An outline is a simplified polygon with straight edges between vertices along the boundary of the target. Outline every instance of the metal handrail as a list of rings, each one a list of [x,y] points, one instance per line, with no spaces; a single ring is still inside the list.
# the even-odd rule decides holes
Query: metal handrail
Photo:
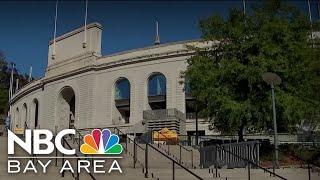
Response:
[[[79,138],[80,136],[83,140],[83,137],[79,130],[75,127],[74,128],[76,132],[77,134],[78,132]]]
[[[79,141],[77,141],[78,147],[79,145],[80,146],[80,143],[81,139],[82,141],[84,137],[82,135],[79,130],[75,127],[74,128],[74,129],[79,136]],[[74,138],[74,143],[75,141],[75,136]],[[79,147],[79,149],[80,151],[80,147]]]
[[[179,141],[177,145],[178,145],[180,149],[179,156],[179,160],[181,164],[182,160],[182,154],[181,149],[183,149],[190,153],[191,153],[191,165],[192,169],[194,167],[193,164],[194,166],[193,157],[193,151],[192,149],[190,150],[180,144],[180,143]],[[159,131],[157,131],[157,132],[167,139],[169,139],[169,138]],[[168,143],[168,152],[167,152],[169,156],[169,147],[170,147]],[[159,148],[159,144],[158,142],[158,146]],[[153,137],[153,134],[152,135]]]
[[[153,146],[149,143],[142,139],[141,140],[146,144],[146,148],[144,149],[146,157],[145,160],[146,162],[145,167],[146,165],[145,169],[146,167],[146,172],[145,176],[147,177],[148,171],[148,166],[147,164],[148,160],[147,161],[148,146],[150,147],[159,153],[163,156],[172,161],[173,165],[173,174],[174,172],[174,164],[176,164],[189,173],[198,179],[203,180],[203,178],[202,178],[193,172],[189,170],[189,169],[185,167],[181,164],[172,158],[161,151],[155,147]],[[122,133],[124,134],[121,130],[116,127],[113,128],[118,130],[117,131]],[[126,135],[125,137],[130,140],[134,142],[135,141],[131,139]],[[173,176],[175,176],[174,173]]]
[[[61,141],[62,139],[62,141],[63,148],[65,143],[69,148],[70,149],[72,149],[68,142],[66,141],[64,137],[62,137]],[[74,172],[71,171],[72,177],[73,175],[73,178],[74,176],[76,180],[79,179],[79,175],[78,174],[80,173],[77,173],[77,176],[75,177]],[[64,172],[63,170],[61,176],[64,177]],[[64,162],[64,158],[62,158],[62,162]],[[64,154],[61,155],[64,157]],[[79,157],[76,155],[75,153],[76,157]],[[77,159],[78,161],[78,158]]]
[[[169,156],[162,152],[158,149],[153,146],[149,143],[145,142],[146,143],[146,147],[149,146],[153,149],[157,151],[157,152],[161,154],[173,162],[173,165],[176,164],[178,165],[183,169],[188,172],[195,177],[201,180],[203,180],[203,178],[202,178],[193,172],[189,170],[189,169],[185,167],[181,164]],[[144,141],[143,139],[142,141]]]
[[[296,158],[300,161],[302,161],[308,164],[316,167],[320,169],[320,166],[309,160],[306,160],[297,155],[296,155],[292,153],[290,153],[290,155]],[[288,153],[281,150],[279,148],[277,149],[279,152],[286,153]]]
[[[67,140],[63,137],[62,138],[62,142],[64,145],[64,143],[69,147],[67,148],[72,149],[71,145],[69,144]],[[97,180],[96,179],[90,171],[88,172],[86,171],[93,180]],[[76,171],[77,173],[77,177],[76,175],[75,179],[79,179],[79,173],[80,172]],[[77,162],[79,160],[79,156],[77,154],[73,154],[77,157]],[[71,172],[73,175],[74,177],[74,173]],[[78,166],[78,163],[77,164]],[[78,167],[77,168],[78,170]]]
[[[251,164],[271,174],[283,180],[287,180],[287,179],[267,169],[248,159],[238,155],[230,151],[225,149],[224,147],[217,145],[216,145],[217,147],[226,152],[229,153],[229,154],[234,156],[245,161],[246,162]],[[248,170],[250,173],[250,167],[248,164]]]
[[[145,149],[133,140],[126,135],[128,134],[126,134],[119,129],[120,128],[114,127],[112,128],[115,129],[118,131],[118,136],[120,132],[122,136],[123,134],[126,138],[127,139],[132,142],[138,147],[143,150],[145,150]]]

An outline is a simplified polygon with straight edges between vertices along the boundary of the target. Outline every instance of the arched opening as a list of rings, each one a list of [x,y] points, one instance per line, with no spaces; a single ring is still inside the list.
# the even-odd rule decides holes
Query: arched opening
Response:
[[[15,122],[16,120],[15,124],[17,128],[22,126],[20,126],[21,121],[20,123],[20,116],[19,109],[17,106],[15,114]]]
[[[34,120],[33,118],[34,122],[34,128],[37,128],[39,124],[38,125],[39,115],[39,103],[37,99],[34,99],[33,102],[33,108]]]
[[[59,130],[61,129],[65,129],[67,128],[72,129],[74,128],[75,118],[75,95],[74,90],[70,87],[68,86],[63,88],[58,96],[58,106],[57,110],[58,122],[56,125],[58,126]]]
[[[157,109],[166,109],[166,77],[161,73],[153,73],[148,79],[148,102],[152,110]]]
[[[115,90],[114,88],[115,94],[115,105],[117,109],[121,116],[122,120],[124,120],[125,123],[129,123],[130,115],[130,83],[128,79],[124,78],[120,78],[120,79],[116,81],[115,86]]]
[[[23,125],[25,129],[29,126],[27,125],[28,119],[28,111],[26,103],[23,104],[23,108],[22,111],[23,109],[22,116],[23,120],[24,124],[25,125]]]

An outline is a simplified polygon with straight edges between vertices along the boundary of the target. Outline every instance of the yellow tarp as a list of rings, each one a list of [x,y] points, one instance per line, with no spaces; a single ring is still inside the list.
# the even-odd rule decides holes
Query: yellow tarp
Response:
[[[19,128],[15,127],[14,129],[13,127],[13,132],[16,134],[24,134],[24,128]]]
[[[159,131],[154,131],[153,133],[153,137],[154,141],[177,141],[178,139],[178,134],[174,131],[172,131],[167,128],[164,128]]]

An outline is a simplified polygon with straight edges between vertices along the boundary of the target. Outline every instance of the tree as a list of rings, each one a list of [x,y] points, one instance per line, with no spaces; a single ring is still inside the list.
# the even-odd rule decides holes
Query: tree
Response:
[[[226,19],[220,16],[212,16],[200,21],[200,27],[204,41],[214,41],[214,45],[210,49],[192,48],[196,50],[196,54],[188,59],[188,66],[184,74],[188,80],[191,91],[198,101],[207,104],[200,112],[211,120],[217,129],[223,133],[238,133],[239,140],[243,140],[243,133],[244,129],[256,132],[267,131],[272,128],[272,113],[270,88],[262,79],[262,74],[266,72],[274,72],[282,78],[283,83],[275,89],[276,93],[276,99],[278,126],[279,131],[293,130],[295,126],[303,120],[313,119],[315,114],[319,114],[319,99],[313,99],[314,92],[319,93],[319,80],[313,68],[314,62],[319,62],[319,48],[312,46],[310,42],[310,25],[306,16],[295,8],[280,1],[274,0],[255,5],[250,13],[244,14],[241,10],[232,9]]]
[[[2,114],[6,115],[6,114],[8,110],[8,99],[9,99],[8,95],[8,91],[10,84],[10,80],[12,67],[11,66],[9,67],[4,53],[0,51],[0,115]],[[15,79],[19,79],[19,87],[21,87],[28,83],[28,75],[24,75],[20,74],[17,68],[14,68],[13,73],[14,71],[14,75],[13,78]]]
[[[6,62],[4,54],[1,51],[0,53],[0,114],[5,114],[6,110],[7,112],[8,104],[8,89],[7,91],[6,87],[9,87],[9,79],[10,77],[8,73],[8,69],[7,62]]]

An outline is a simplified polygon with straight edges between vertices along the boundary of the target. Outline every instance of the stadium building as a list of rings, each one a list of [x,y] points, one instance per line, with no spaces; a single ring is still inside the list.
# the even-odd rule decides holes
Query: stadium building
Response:
[[[101,55],[101,46],[102,26],[98,23],[91,23],[86,26],[86,30],[82,27],[64,34],[49,42],[48,62],[44,77],[33,81],[18,90],[13,96],[11,101],[12,109],[12,128],[45,128],[56,132],[63,129],[75,127],[79,129],[97,127],[117,127],[129,134],[141,133],[151,130],[156,130],[166,127],[181,134],[194,134],[196,129],[195,110],[192,104],[195,99],[189,95],[181,74],[187,67],[187,59],[194,54],[194,50],[190,50],[187,46],[210,47],[210,43],[197,40],[160,44],[159,36],[156,37],[155,44],[151,46],[122,52],[108,55]],[[199,135],[207,135],[211,133],[209,121],[200,118],[198,122]],[[83,44],[83,39],[86,34],[86,44]]]

